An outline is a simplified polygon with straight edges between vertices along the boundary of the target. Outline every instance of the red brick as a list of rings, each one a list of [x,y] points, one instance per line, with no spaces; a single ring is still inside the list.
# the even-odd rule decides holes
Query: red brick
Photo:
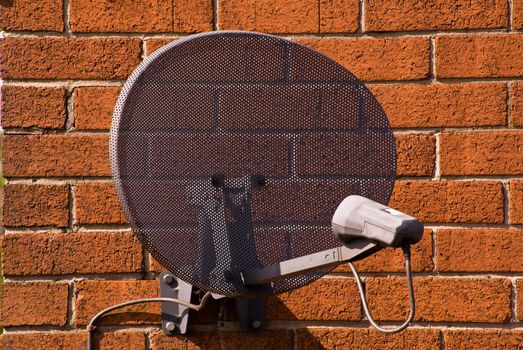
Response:
[[[410,328],[397,334],[385,334],[369,328],[356,328],[336,327],[330,328],[313,327],[297,329],[297,350],[304,350],[345,349],[350,346],[350,350],[366,350],[370,349],[391,350],[409,350],[413,349],[422,350],[440,350],[440,332],[435,329],[428,329]]]
[[[509,185],[509,224],[523,224],[523,181],[512,180]]]
[[[502,1],[468,0],[447,1],[443,0],[428,1],[406,0],[396,0],[387,2],[376,0],[370,0],[365,3],[365,31],[402,31],[425,30],[446,30],[492,28],[507,28],[508,23],[507,12],[508,14],[507,2]]]
[[[173,31],[173,8],[172,1],[144,1],[122,0],[115,2],[103,0],[94,0],[90,1],[76,0],[71,0],[70,5],[70,24],[72,32],[166,32]]]
[[[436,37],[436,74],[438,78],[470,78],[493,77],[523,77],[523,68],[520,58],[523,54],[523,34],[490,34],[488,35],[463,35],[441,36]]]
[[[58,129],[63,128],[66,120],[66,93],[64,88],[38,87],[2,86],[2,128],[41,128]]]
[[[420,37],[400,37],[396,38],[293,38],[294,41],[304,44],[325,54],[335,60],[353,73],[360,79],[368,81],[385,80],[418,80],[427,78],[429,74],[429,43],[428,38]]]
[[[211,31],[213,28],[213,2],[208,0],[197,0],[185,1],[173,0],[174,2],[173,6],[174,10],[173,26],[174,32],[182,32],[191,33],[205,31]]]
[[[514,126],[519,127],[523,126],[523,83],[512,83],[511,86],[510,110],[511,118],[511,125],[509,126]]]
[[[81,232],[76,233],[35,233],[11,234],[5,235],[2,241],[2,248],[3,274],[8,275],[22,276],[27,275],[50,275],[73,274],[105,273],[138,272],[142,270],[143,255],[141,246],[130,232]]]
[[[293,330],[281,330],[271,329],[258,333],[253,333],[237,331],[222,331],[208,332],[194,331],[188,336],[181,335],[173,337],[164,335],[163,333],[156,332],[151,335],[152,350],[169,350],[173,349],[196,350],[218,350],[226,348],[228,350],[274,349],[293,349]]]
[[[444,330],[444,340],[446,350],[482,350],[486,349],[493,350],[520,350],[523,343],[523,331],[519,330],[479,330],[476,329],[472,330]]]
[[[506,125],[507,113],[506,99],[508,94],[504,83],[462,83],[458,84],[440,84],[374,85],[369,87],[377,98],[387,114],[393,128],[422,128],[445,127],[490,126],[497,126]]]
[[[514,0],[513,2],[512,17],[513,29],[519,30],[523,29],[523,1],[521,0]]]
[[[396,171],[398,176],[430,176],[432,175],[435,163],[435,137],[431,135],[421,134],[396,134],[397,160],[397,167]]]
[[[220,1],[218,5],[218,29],[229,29],[275,33],[317,33],[319,28],[318,9],[318,2],[315,0],[307,0],[299,2],[290,0],[283,0],[274,2],[265,0],[261,1],[252,0],[246,1],[232,0],[234,1]]]
[[[518,320],[523,321],[523,279],[518,279],[516,283],[517,289],[516,296],[517,294],[517,302],[516,300],[517,312],[516,310]]]
[[[510,281],[506,279],[491,278],[487,279],[451,278],[414,278],[414,288],[416,299],[416,313],[415,320],[420,321],[451,322],[470,322],[503,323],[508,322],[511,314],[510,305]],[[405,320],[409,310],[408,293],[405,278],[389,277],[390,278],[370,277],[366,279],[366,294],[373,317],[378,320]]]
[[[168,38],[150,39],[146,40],[145,51],[146,56],[150,56],[153,52],[162,47],[178,39],[178,37],[171,37],[173,38]]]
[[[52,325],[60,326],[64,326],[67,320],[68,286],[66,283],[58,283],[36,282],[28,283],[8,282],[2,286],[1,321],[2,326]]]
[[[357,0],[325,0],[317,1],[309,0],[298,2],[287,0],[274,2],[268,1],[256,1],[252,0],[247,2],[235,0],[236,1],[221,1],[218,5],[218,25],[220,29],[235,29],[275,33],[339,33],[356,32],[359,27],[358,15],[359,9]]]
[[[84,326],[88,324],[94,315],[106,308],[126,301],[144,298],[151,298],[159,296],[159,284],[157,280],[141,281],[102,281],[84,280],[76,283],[74,301],[75,299],[74,318],[73,322],[77,326]],[[99,325],[114,325],[149,324],[160,323],[161,319],[160,314],[160,307],[159,303],[143,303],[120,309],[101,318],[97,323]]]
[[[361,318],[361,313],[357,288],[354,280],[347,278],[323,278],[305,286],[267,299],[267,319],[272,320],[358,320]]]
[[[75,128],[79,130],[106,130],[110,129],[111,125],[112,116],[118,96],[120,91],[120,87],[79,87],[74,90],[74,101],[75,123]]]
[[[360,272],[405,272],[405,261],[401,249],[386,248],[378,252],[355,263],[356,269]],[[426,228],[421,241],[411,247],[411,269],[415,272],[423,272],[432,271],[434,267],[432,259],[433,244],[432,243],[432,230]],[[333,271],[340,272],[352,272],[347,264],[342,264]]]
[[[64,30],[63,17],[63,1],[59,0],[43,0],[39,1],[25,0],[5,0],[0,3],[1,10],[0,21],[0,31],[6,30],[9,31],[13,30],[34,31],[54,31],[61,32]]]
[[[359,28],[359,5],[357,0],[320,0],[319,5],[320,26],[319,31],[322,33],[339,33],[356,32]]]
[[[127,222],[126,216],[121,208],[113,183],[78,183],[75,192],[75,205],[76,213],[75,217],[78,224],[122,224]]]
[[[495,229],[456,229],[454,230],[438,230],[436,235],[438,251],[437,260],[437,270],[441,272],[523,272],[523,230]],[[464,245],[466,241],[466,254],[463,253]]]
[[[520,175],[523,171],[523,132],[508,132],[494,131],[492,132],[464,132],[442,133],[440,137],[440,147],[441,175]]]
[[[4,176],[9,177],[53,177],[76,176],[110,176],[108,135],[92,135],[70,134],[68,135],[5,135],[4,140]]]
[[[457,223],[503,223],[504,217],[502,186],[500,182],[492,181],[397,181],[394,190],[389,206],[397,209],[415,217],[425,223],[440,223],[444,222]]]
[[[67,227],[69,219],[69,190],[68,186],[62,185],[36,185],[14,184],[9,184],[4,187],[4,196],[3,225],[9,227],[34,226],[50,226]]]
[[[126,79],[139,63],[141,59],[141,39],[115,38],[70,38],[48,37],[8,37],[0,41],[0,49],[3,58],[2,67],[4,79]]]
[[[71,332],[36,332],[8,333],[0,336],[0,348],[5,349],[21,349],[44,350],[79,349],[86,349],[87,333],[73,331]],[[143,350],[145,347],[145,334],[138,331],[119,331],[115,332],[105,333],[95,332],[95,345],[100,349],[129,350]]]
[[[159,296],[159,280],[135,281],[130,280],[118,281],[83,280],[76,283],[75,292],[75,304],[73,322],[77,327],[83,327],[88,324],[94,315],[106,308],[124,302],[141,298],[150,298]],[[144,303],[119,309],[106,315],[97,322],[97,325],[124,325],[147,324],[158,324],[161,322],[160,303]],[[212,298],[206,302],[204,309],[198,312],[190,311],[189,319],[191,324],[202,324],[216,323],[219,310],[219,303]]]
[[[226,135],[195,135],[190,137],[184,136],[172,136],[161,139],[156,138],[151,141],[151,172],[153,176],[206,176],[205,169],[212,166],[216,173],[225,172],[231,176],[239,176],[249,173],[260,173],[268,177],[283,176],[288,175],[290,158],[289,149],[289,141],[283,136],[261,136],[239,135],[234,137]]]

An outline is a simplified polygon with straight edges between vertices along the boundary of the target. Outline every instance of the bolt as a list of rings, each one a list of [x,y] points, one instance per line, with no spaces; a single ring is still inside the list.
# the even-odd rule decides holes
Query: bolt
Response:
[[[169,332],[173,332],[176,328],[176,326],[174,322],[167,322],[165,325],[165,329]]]
[[[174,281],[174,279],[172,275],[168,274],[167,274],[163,276],[163,281],[165,284],[169,284],[169,285],[173,283]]]
[[[253,320],[251,324],[252,328],[257,329],[259,329],[261,326],[261,321],[257,320]]]

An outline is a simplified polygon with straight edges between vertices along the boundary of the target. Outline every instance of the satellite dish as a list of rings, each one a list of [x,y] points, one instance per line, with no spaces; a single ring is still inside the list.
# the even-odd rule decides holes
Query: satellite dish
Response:
[[[414,242],[420,238],[419,226],[411,227],[416,233],[403,233],[401,223],[387,221],[394,215],[386,211],[394,183],[396,168],[395,140],[385,113],[376,99],[360,80],[339,64],[315,50],[279,37],[249,32],[220,31],[194,35],[173,42],[156,51],[139,65],[123,87],[114,112],[110,145],[112,172],[119,198],[136,235],[155,259],[177,278],[204,291],[235,298],[258,297],[291,290],[316,280],[342,261],[353,260],[370,254],[387,245],[398,245],[407,238]],[[385,215],[386,224],[371,222],[377,210]],[[321,261],[321,254],[335,250],[334,259]],[[369,218],[358,222],[360,209],[369,214]],[[343,200],[344,206],[336,220],[331,219]],[[414,218],[402,215],[401,220],[418,223]],[[350,206],[353,216],[344,215]]]

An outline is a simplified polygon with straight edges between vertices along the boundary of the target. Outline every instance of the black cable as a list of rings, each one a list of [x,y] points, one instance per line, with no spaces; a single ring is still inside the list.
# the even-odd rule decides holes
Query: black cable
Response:
[[[409,292],[410,308],[409,315],[407,319],[403,324],[396,328],[385,328],[381,327],[376,323],[372,317],[369,309],[367,303],[364,290],[360,276],[351,262],[348,263],[356,280],[357,285],[361,299],[364,311],[371,325],[379,331],[385,333],[396,333],[401,331],[407,327],[412,320],[414,316],[415,312],[415,302],[413,286],[412,281],[412,277],[410,259],[410,243],[402,245],[403,252],[405,259],[405,267],[407,279],[407,283]]]

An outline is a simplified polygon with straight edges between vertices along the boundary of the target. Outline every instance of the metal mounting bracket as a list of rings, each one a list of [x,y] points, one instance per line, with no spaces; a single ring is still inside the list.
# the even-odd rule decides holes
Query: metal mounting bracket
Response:
[[[189,314],[189,309],[186,307],[178,304],[161,302],[162,327],[162,331],[167,335],[182,334],[186,334]],[[191,299],[193,286],[179,279],[170,272],[165,271],[159,275],[160,287],[160,296],[166,298],[171,298],[178,299],[190,303]]]
[[[247,331],[254,332],[264,330],[266,327],[266,297],[259,297],[257,298],[236,298],[235,301],[240,323],[240,326],[243,331]]]

